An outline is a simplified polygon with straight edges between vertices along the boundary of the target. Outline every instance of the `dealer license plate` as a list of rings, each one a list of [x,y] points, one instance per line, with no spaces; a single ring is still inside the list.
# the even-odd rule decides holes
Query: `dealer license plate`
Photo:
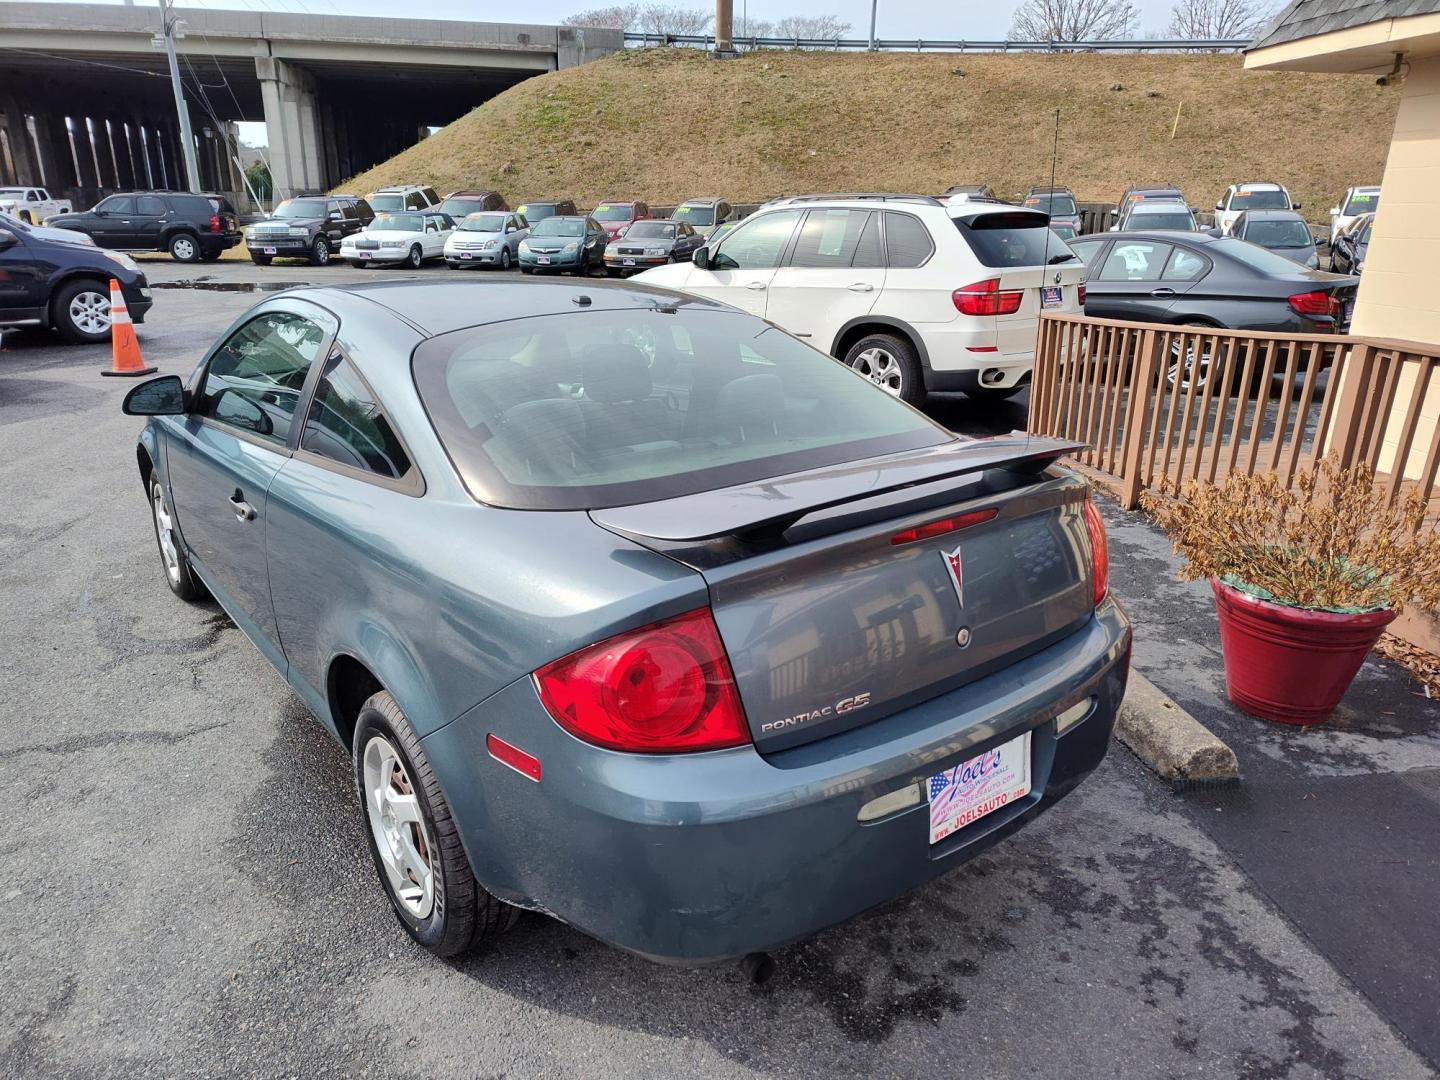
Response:
[[[937,843],[963,827],[1029,794],[1031,787],[1030,760],[1031,733],[1027,731],[1021,736],[930,778],[927,785],[930,813],[930,844]]]
[[[277,253],[277,249],[274,247],[265,247],[262,252],[267,255],[274,255]]]
[[[627,266],[634,266],[636,261],[632,258],[623,258],[622,261],[622,265]]]
[[[548,265],[551,261],[550,257],[546,256],[537,256],[537,263],[543,265]]]
[[[1057,286],[1055,287],[1042,287],[1042,308],[1048,308],[1060,307],[1063,302],[1063,292],[1062,287]]]
[[[364,260],[372,258],[372,253],[368,251],[362,251],[358,253],[360,258],[360,259]]]
[[[461,253],[460,257],[462,261],[471,260],[473,255],[470,253]]]

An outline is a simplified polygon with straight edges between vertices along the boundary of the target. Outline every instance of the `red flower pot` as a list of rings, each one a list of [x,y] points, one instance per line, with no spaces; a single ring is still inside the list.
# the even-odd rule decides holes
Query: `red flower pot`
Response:
[[[1386,626],[1396,617],[1390,609],[1354,614],[1306,610],[1257,599],[1212,577],[1210,581],[1216,600],[1228,695],[1233,703],[1250,714],[1282,723],[1308,725],[1320,722],[1333,711]]]

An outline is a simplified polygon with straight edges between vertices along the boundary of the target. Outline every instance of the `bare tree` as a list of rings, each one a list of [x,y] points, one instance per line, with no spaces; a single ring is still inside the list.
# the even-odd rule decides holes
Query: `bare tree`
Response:
[[[690,35],[707,33],[713,20],[713,10],[695,9],[657,3],[643,4],[636,3],[592,9],[564,18],[563,25],[608,28],[662,35]]]
[[[827,14],[814,16],[787,16],[779,20],[775,26],[775,33],[777,37],[811,40],[837,41],[852,29],[852,25],[836,16]]]
[[[733,37],[737,40],[755,37],[769,37],[775,35],[775,26],[772,21],[760,19],[747,19],[742,15],[737,15],[734,19]]]
[[[1139,20],[1139,10],[1131,0],[1026,0],[1014,13],[1009,33],[1011,39],[1068,42],[1125,38]]]
[[[1178,0],[1172,11],[1168,32],[1172,38],[1193,40],[1218,39],[1253,39],[1268,22],[1274,13],[1274,5],[1263,0]]]

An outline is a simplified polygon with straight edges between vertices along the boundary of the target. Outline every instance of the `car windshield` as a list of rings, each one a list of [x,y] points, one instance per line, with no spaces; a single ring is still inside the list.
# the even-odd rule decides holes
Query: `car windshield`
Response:
[[[1053,216],[1074,216],[1078,211],[1073,197],[1067,194],[1040,194],[1027,197],[1025,201],[1025,206],[1037,208]]]
[[[504,231],[507,215],[506,213],[475,213],[465,219],[460,226],[461,231],[496,233]]]
[[[1290,276],[1303,271],[1295,262],[1248,241],[1230,238],[1216,240],[1208,250],[1219,252],[1265,274],[1270,274]]]
[[[1313,236],[1308,226],[1303,221],[1293,220],[1254,220],[1247,224],[1244,231],[1243,239],[1268,248],[1286,247],[1284,248],[1308,247],[1313,245]]]
[[[527,218],[532,227],[538,222],[557,214],[556,203],[535,203],[518,206],[517,212]]]
[[[675,209],[672,215],[673,219],[686,221],[693,225],[704,226],[713,225],[715,212],[713,207],[708,205],[704,206],[681,205]]]
[[[656,221],[640,221],[632,225],[625,234],[625,239],[672,239],[676,236],[676,224]]]
[[[606,222],[622,222],[631,220],[634,213],[633,204],[603,204],[596,207],[591,216],[597,221]]]
[[[477,197],[453,197],[446,199],[439,205],[438,210],[445,213],[458,220],[485,209],[485,200]]]
[[[377,215],[368,230],[373,231],[424,232],[424,216],[417,213],[382,213]]]
[[[1152,230],[1197,232],[1195,218],[1186,210],[1132,213],[1126,228],[1137,230]]]
[[[531,236],[540,237],[577,237],[585,234],[585,222],[579,218],[553,217],[544,218],[540,224],[531,229]]]
[[[989,267],[1043,266],[1047,263],[1074,262],[1078,258],[1060,237],[1048,227],[1048,220],[1040,214],[1023,211],[1008,211],[978,215],[969,219],[955,218],[954,223],[981,263]]]
[[[1230,210],[1261,209],[1290,209],[1289,196],[1281,189],[1264,189],[1262,190],[1238,191],[1231,197]]]
[[[680,496],[824,466],[953,441],[956,437],[830,358],[749,314],[683,303],[671,308],[565,313],[496,323],[433,337],[416,348],[411,366],[422,401],[446,450],[475,498],[494,504],[531,509],[591,509]]]
[[[1372,212],[1378,209],[1380,192],[1356,192],[1351,194],[1342,211],[1346,216]]]
[[[387,211],[396,211],[405,209],[403,196],[399,194],[373,194],[367,200],[372,210],[377,214]]]
[[[272,217],[281,219],[316,218],[325,217],[325,199],[286,199],[276,206]]]

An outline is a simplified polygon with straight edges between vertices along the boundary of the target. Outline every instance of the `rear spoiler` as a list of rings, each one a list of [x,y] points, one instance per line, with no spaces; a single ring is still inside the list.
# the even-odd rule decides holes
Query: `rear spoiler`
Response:
[[[959,440],[942,445],[808,471],[660,501],[590,511],[591,518],[604,528],[636,539],[669,542],[698,542],[717,538],[781,532],[808,515],[860,499],[869,499],[905,488],[992,469],[1036,474],[1060,457],[1086,447],[1081,443],[1014,432],[993,438]]]

